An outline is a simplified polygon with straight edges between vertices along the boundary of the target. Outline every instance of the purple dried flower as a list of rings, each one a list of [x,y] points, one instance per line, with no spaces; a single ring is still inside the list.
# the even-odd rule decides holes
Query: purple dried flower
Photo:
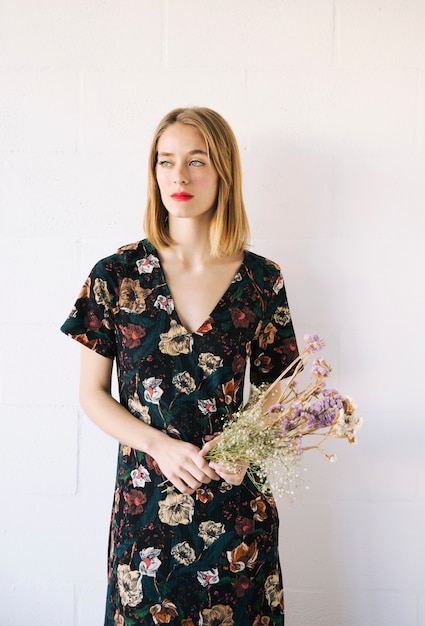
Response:
[[[336,417],[339,413],[339,409],[335,408],[332,408],[323,413],[321,421],[324,427],[325,426],[330,426],[334,421]]]
[[[287,418],[286,418],[282,421],[281,425],[281,428],[284,434],[285,433],[289,430],[290,430],[291,422],[288,418]]]
[[[323,340],[316,334],[312,335],[307,333],[304,337],[304,341],[306,344],[306,349],[309,354],[320,351],[323,348],[324,344]]]
[[[292,406],[293,415],[294,419],[296,419],[300,417],[302,415],[303,409],[301,405],[297,403],[294,403]]]
[[[321,396],[316,399],[309,407],[310,417],[307,424],[311,427],[315,426],[320,427],[330,426],[333,422],[338,414],[342,406],[342,397],[336,390],[324,388],[321,392]]]
[[[313,364],[313,366],[311,370],[312,375],[316,376],[317,377],[326,377],[330,374],[331,370],[331,368],[329,364],[323,359],[316,359]]]
[[[343,398],[341,394],[335,389],[331,389],[325,388],[321,391],[323,397],[325,397],[330,400],[328,401],[330,402],[329,406],[335,406],[339,408],[339,409],[343,407]]]
[[[313,412],[309,412],[305,411],[303,415],[303,416],[306,420],[308,425],[310,428],[316,426],[318,422],[318,416]]]
[[[282,404],[278,403],[270,406],[267,412],[270,413],[271,413],[276,410],[282,410],[286,407]]]

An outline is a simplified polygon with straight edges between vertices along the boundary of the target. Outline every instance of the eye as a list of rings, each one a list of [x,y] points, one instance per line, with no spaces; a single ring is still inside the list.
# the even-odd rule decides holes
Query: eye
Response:
[[[171,167],[171,162],[166,160],[160,160],[157,162],[159,166],[164,167]]]
[[[190,161],[189,164],[190,165],[197,167],[203,166],[205,164],[201,161],[196,159],[194,159]]]

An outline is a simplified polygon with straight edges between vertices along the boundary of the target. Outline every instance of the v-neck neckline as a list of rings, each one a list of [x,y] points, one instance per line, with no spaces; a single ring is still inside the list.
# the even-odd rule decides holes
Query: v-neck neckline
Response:
[[[156,257],[158,259],[159,265],[158,269],[161,276],[161,283],[163,284],[166,291],[166,295],[173,301],[173,310],[171,314],[177,322],[185,331],[188,335],[196,335],[203,334],[202,329],[210,324],[210,320],[214,320],[214,314],[220,305],[227,297],[233,285],[236,281],[237,276],[242,272],[246,262],[247,251],[243,250],[243,258],[226,289],[218,300],[209,314],[203,322],[196,329],[192,331],[186,327],[184,323],[181,320],[177,309],[176,308],[174,299],[168,283],[161,259],[156,248],[149,242],[149,246],[152,252]]]

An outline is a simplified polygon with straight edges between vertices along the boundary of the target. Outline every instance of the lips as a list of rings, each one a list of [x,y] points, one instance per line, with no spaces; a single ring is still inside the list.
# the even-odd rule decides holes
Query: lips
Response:
[[[179,192],[171,195],[171,198],[177,201],[187,201],[194,197],[190,194],[185,192]]]

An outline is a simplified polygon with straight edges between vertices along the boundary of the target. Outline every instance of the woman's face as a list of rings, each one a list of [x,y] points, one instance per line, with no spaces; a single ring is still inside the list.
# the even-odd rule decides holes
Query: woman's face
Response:
[[[218,186],[218,173],[209,158],[205,141],[199,130],[192,126],[176,122],[168,127],[159,138],[157,149],[156,177],[160,192],[162,201],[170,216],[178,218],[197,218],[201,216],[213,216],[216,205]]]

